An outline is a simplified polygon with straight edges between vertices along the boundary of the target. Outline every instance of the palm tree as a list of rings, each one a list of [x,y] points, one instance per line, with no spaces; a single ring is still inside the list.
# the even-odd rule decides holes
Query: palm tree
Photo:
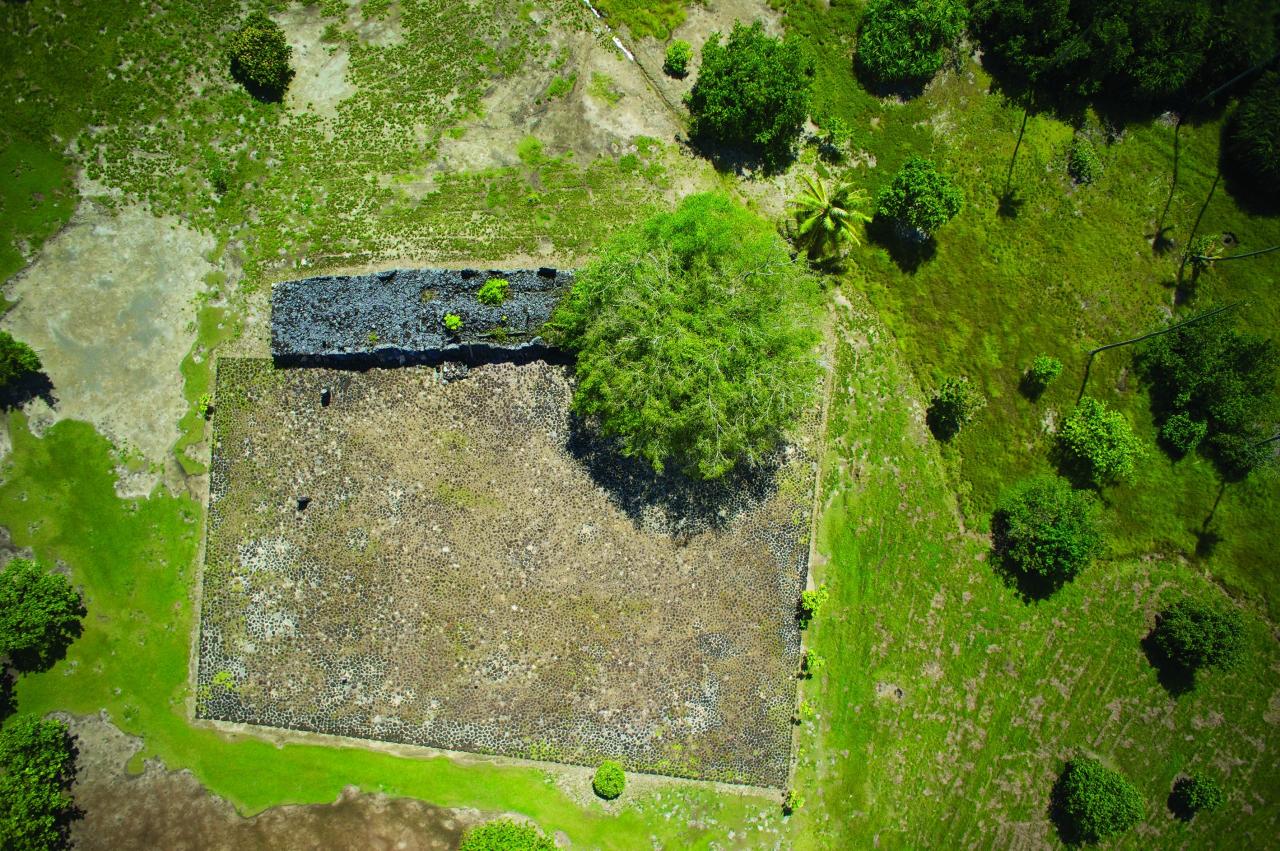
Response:
[[[810,259],[815,261],[838,254],[843,243],[847,238],[855,244],[861,244],[854,223],[867,223],[872,219],[858,208],[867,202],[866,194],[855,188],[852,183],[840,182],[830,194],[820,179],[803,175],[803,179],[808,188],[792,202],[796,218],[794,237],[797,247],[805,249]]]

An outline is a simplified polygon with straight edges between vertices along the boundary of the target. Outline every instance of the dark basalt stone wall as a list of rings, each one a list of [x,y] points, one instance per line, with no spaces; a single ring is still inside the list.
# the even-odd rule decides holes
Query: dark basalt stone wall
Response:
[[[522,363],[537,359],[563,361],[569,358],[540,339],[541,328],[572,283],[573,271],[544,268],[533,270],[467,270],[399,269],[358,276],[320,276],[278,283],[272,290],[272,355],[277,366],[319,366],[361,368],[375,366],[432,365],[451,360],[474,364],[504,361]],[[509,284],[506,301],[496,305],[484,305],[475,296],[482,285],[492,277],[504,278]],[[445,328],[444,317],[452,312],[462,319],[462,329],[454,335]]]

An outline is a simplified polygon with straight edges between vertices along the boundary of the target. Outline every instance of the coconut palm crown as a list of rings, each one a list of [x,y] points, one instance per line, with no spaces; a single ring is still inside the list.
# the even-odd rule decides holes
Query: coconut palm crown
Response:
[[[854,224],[872,221],[860,208],[867,200],[867,196],[850,183],[840,182],[830,193],[819,178],[802,175],[807,188],[792,202],[796,218],[794,240],[797,246],[806,250],[811,261],[837,255],[846,238],[856,244],[861,244]]]

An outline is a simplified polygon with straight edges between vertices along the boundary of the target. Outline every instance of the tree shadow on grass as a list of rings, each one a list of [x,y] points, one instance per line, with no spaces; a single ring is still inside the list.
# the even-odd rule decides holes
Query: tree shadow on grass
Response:
[[[0,390],[0,409],[8,409],[19,408],[36,398],[42,399],[51,407],[56,407],[57,399],[51,379],[43,372],[28,372]]]
[[[742,177],[755,173],[771,176],[783,173],[797,159],[797,150],[794,144],[784,152],[771,157],[760,146],[728,144],[712,138],[705,134],[688,137],[686,144],[691,153],[709,161],[717,172]]]
[[[750,467],[741,464],[722,478],[711,481],[698,480],[670,468],[659,474],[643,459],[626,457],[619,451],[617,441],[604,436],[580,417],[572,416],[565,448],[571,457],[584,466],[591,478],[638,527],[655,529],[670,535],[686,536],[726,527],[738,514],[758,505],[776,491],[778,471],[783,459],[783,452],[776,453],[768,463]]]
[[[993,572],[1006,586],[1015,591],[1024,603],[1036,603],[1047,599],[1063,587],[1066,580],[1060,578],[1031,573],[1019,569],[1015,563],[1007,556],[1008,546],[1008,517],[1000,510],[992,515],[992,537],[993,545],[987,557]]]
[[[920,266],[932,259],[937,254],[937,240],[931,236],[925,235],[922,239],[919,233],[905,233],[901,227],[877,214],[867,228],[868,237],[874,242],[887,250],[894,263],[905,273],[914,274]]]
[[[17,711],[16,695],[14,693],[14,675],[7,668],[0,672],[0,725]]]
[[[1065,804],[1066,793],[1065,784],[1066,771],[1062,771],[1059,775],[1051,791],[1047,814],[1054,826],[1062,843],[1070,847],[1078,847],[1086,843],[1078,824],[1067,811]]]
[[[1195,686],[1195,672],[1168,658],[1155,640],[1153,629],[1141,642],[1141,647],[1148,661],[1157,673],[1157,680],[1170,696],[1176,698],[1193,690]]]

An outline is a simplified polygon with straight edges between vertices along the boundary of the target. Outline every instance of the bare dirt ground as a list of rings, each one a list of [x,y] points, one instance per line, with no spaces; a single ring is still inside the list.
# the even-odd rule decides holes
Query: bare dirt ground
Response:
[[[219,366],[209,543],[204,582],[197,712],[205,717],[445,748],[589,764],[613,755],[637,769],[769,786],[785,783],[799,644],[794,615],[808,548],[815,436],[806,432],[775,472],[722,488],[692,489],[644,475],[576,430],[567,414],[569,387],[564,369],[545,364],[485,366],[450,384],[430,367],[350,372],[272,369],[267,361],[222,361]],[[319,402],[324,387],[332,391],[330,407]]]
[[[228,802],[208,792],[188,771],[169,771],[159,762],[148,761],[142,774],[130,775],[125,766],[142,744],[101,717],[58,716],[68,723],[78,751],[76,779],[71,791],[82,817],[72,823],[71,846],[84,851],[134,849],[233,851],[244,849],[347,849],[354,851],[432,851],[455,848],[464,830],[483,819],[478,811],[437,808],[415,800],[363,794],[349,788],[334,804],[274,807],[252,818],[241,817]]]

